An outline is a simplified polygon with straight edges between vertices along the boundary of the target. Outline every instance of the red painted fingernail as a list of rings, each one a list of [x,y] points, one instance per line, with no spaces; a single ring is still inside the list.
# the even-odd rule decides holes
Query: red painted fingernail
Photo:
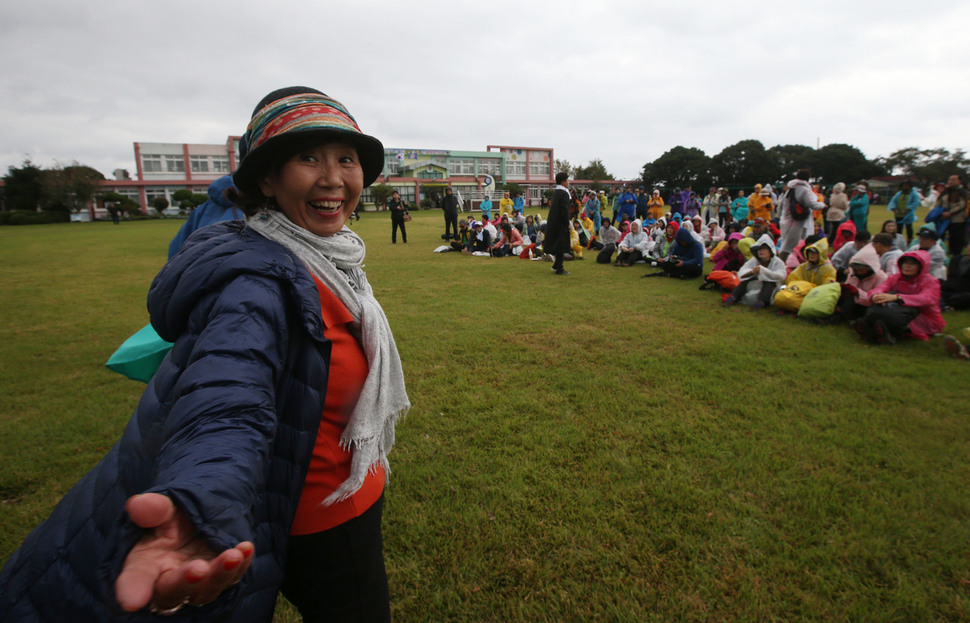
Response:
[[[230,571],[238,567],[242,560],[230,559],[224,562],[223,566],[226,571]]]

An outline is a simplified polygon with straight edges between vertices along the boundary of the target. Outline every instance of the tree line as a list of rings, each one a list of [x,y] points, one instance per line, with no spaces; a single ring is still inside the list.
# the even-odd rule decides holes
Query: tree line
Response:
[[[642,167],[641,178],[646,187],[667,189],[690,187],[703,190],[711,186],[734,188],[750,188],[759,183],[779,184],[791,179],[799,169],[810,168],[815,180],[828,187],[840,181],[850,185],[861,180],[886,176],[904,176],[922,187],[944,180],[957,172],[966,178],[970,171],[970,159],[962,149],[951,151],[944,148],[924,149],[909,147],[895,151],[888,156],[869,159],[856,147],[839,143],[827,145],[817,149],[806,145],[777,145],[767,149],[759,140],[748,139],[729,146],[711,157],[699,148],[676,146]],[[598,158],[585,167],[571,165],[568,161],[556,159],[556,171],[567,171],[574,179],[597,181],[614,180]]]

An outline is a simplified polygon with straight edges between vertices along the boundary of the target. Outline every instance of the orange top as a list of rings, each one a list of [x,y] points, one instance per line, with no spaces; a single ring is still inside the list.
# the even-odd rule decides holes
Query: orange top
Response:
[[[362,514],[378,500],[383,491],[385,476],[383,468],[378,467],[375,473],[368,473],[361,488],[350,498],[329,506],[322,505],[323,500],[339,487],[350,474],[351,453],[339,445],[340,438],[356,404],[368,371],[366,356],[359,342],[350,330],[351,314],[341,302],[327,287],[314,277],[320,296],[324,335],[332,344],[328,382],[323,412],[301,497],[290,533],[294,535],[304,535],[323,531],[341,524]]]

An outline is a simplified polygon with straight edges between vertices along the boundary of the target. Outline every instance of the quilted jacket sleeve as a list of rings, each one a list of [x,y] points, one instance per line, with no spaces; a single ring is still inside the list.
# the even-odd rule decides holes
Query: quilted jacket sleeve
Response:
[[[155,430],[141,430],[142,435],[159,444],[156,472],[150,491],[171,495],[210,543],[225,548],[251,538],[253,504],[263,485],[264,473],[277,423],[275,388],[284,364],[290,327],[279,281],[254,275],[242,275],[200,301],[190,316],[187,330],[174,346],[172,353],[173,368],[159,371],[174,376],[157,378],[152,386],[165,392],[156,399],[168,408],[165,420],[145,422]]]

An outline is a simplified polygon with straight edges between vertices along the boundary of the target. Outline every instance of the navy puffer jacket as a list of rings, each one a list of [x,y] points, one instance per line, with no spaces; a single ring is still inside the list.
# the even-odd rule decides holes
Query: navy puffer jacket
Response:
[[[187,607],[170,620],[271,621],[285,562],[285,547],[323,410],[331,344],[324,338],[319,295],[311,276],[293,253],[232,221],[199,230],[157,276],[147,299],[152,323],[161,337],[176,343],[145,391],[123,435],[105,458],[65,495],[48,519],[31,533],[0,573],[0,621],[126,621],[159,620],[145,610],[131,615],[121,611],[114,596],[114,581],[141,531],[128,520],[123,506],[130,495],[151,491],[171,496],[216,552],[248,539],[255,544],[255,559],[241,583],[204,608]]]

